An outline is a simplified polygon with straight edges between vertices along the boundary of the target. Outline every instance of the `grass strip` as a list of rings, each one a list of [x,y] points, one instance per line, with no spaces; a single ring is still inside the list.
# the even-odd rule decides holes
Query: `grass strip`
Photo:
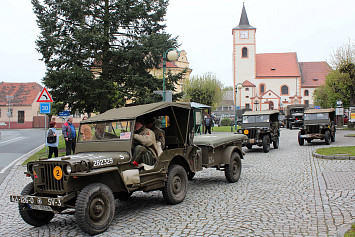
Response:
[[[341,146],[343,147],[339,147],[321,148],[317,149],[316,152],[317,154],[329,156],[336,155],[344,155],[355,156],[355,146]]]

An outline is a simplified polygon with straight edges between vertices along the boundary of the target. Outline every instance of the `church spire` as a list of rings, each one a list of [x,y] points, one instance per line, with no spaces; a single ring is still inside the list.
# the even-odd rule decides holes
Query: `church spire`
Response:
[[[256,29],[256,28],[250,25],[248,19],[244,4],[244,3],[243,1],[243,6],[241,15],[239,25],[236,27],[232,29]]]

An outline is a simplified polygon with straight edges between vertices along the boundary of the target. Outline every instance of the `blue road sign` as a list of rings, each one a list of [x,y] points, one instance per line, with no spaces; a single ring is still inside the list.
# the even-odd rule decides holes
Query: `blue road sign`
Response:
[[[40,103],[40,113],[43,114],[49,114],[51,110],[51,104],[50,102],[46,102],[44,103]]]
[[[70,111],[61,111],[63,112],[59,112],[59,116],[63,117],[70,116]]]
[[[313,107],[316,109],[320,109],[322,107],[318,106]]]

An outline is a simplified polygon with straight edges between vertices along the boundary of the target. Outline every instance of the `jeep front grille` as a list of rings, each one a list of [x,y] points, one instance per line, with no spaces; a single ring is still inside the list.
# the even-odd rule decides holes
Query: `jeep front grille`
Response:
[[[313,133],[320,133],[319,125],[307,125],[307,131],[306,131],[308,134]]]
[[[253,128],[252,129],[248,129],[249,132],[248,137],[254,139],[252,138],[257,138],[257,129]]]
[[[41,172],[42,183],[45,185],[42,187],[42,191],[56,192],[60,192],[64,191],[64,188],[63,177],[59,180],[56,179],[53,174],[53,169],[57,166],[59,166],[63,172],[63,164],[59,163],[45,163],[41,165],[43,165],[43,169],[42,167]]]

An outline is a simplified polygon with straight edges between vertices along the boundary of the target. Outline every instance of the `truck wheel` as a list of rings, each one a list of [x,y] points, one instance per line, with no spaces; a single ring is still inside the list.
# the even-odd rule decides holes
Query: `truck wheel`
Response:
[[[301,134],[301,130],[298,134],[298,142],[300,146],[303,146],[304,144],[304,138],[300,138]]]
[[[264,153],[268,153],[270,149],[270,140],[268,135],[264,135],[266,136],[263,136],[263,142],[262,140],[263,149]]]
[[[242,166],[241,161],[241,159],[238,153],[236,152],[231,153],[230,164],[226,164],[225,167],[225,176],[227,180],[231,183],[237,182],[239,180],[241,173]]]
[[[99,183],[94,183],[89,185],[82,189],[77,198],[75,206],[75,215],[76,221],[80,228],[85,232],[91,235],[98,234],[104,232],[108,228],[111,223],[113,219],[115,210],[114,197],[110,188],[103,184]]]
[[[290,130],[292,130],[292,124],[289,125]]]
[[[195,176],[195,172],[189,172],[187,176],[188,176],[188,180],[192,180],[194,177]]]
[[[49,223],[52,219],[54,217],[54,213],[45,211],[30,209],[29,204],[27,204],[19,203],[18,206],[20,215],[25,222],[33,226],[39,227]],[[34,191],[34,186],[33,182],[31,182],[24,187],[21,193],[21,195],[33,195]]]
[[[253,148],[251,147],[254,145],[251,144],[249,144],[245,146],[249,149],[249,150]]]
[[[163,189],[163,194],[164,198],[168,204],[177,204],[183,201],[187,193],[188,187],[188,179],[186,171],[181,165],[176,165],[176,164],[169,167],[168,176],[167,180]]]
[[[326,145],[330,145],[330,132],[328,131],[326,131],[324,137],[325,143]]]
[[[273,145],[274,149],[278,149],[279,147],[279,137],[277,137],[277,139],[273,141]]]
[[[331,142],[335,142],[335,132],[334,135],[331,136]]]

